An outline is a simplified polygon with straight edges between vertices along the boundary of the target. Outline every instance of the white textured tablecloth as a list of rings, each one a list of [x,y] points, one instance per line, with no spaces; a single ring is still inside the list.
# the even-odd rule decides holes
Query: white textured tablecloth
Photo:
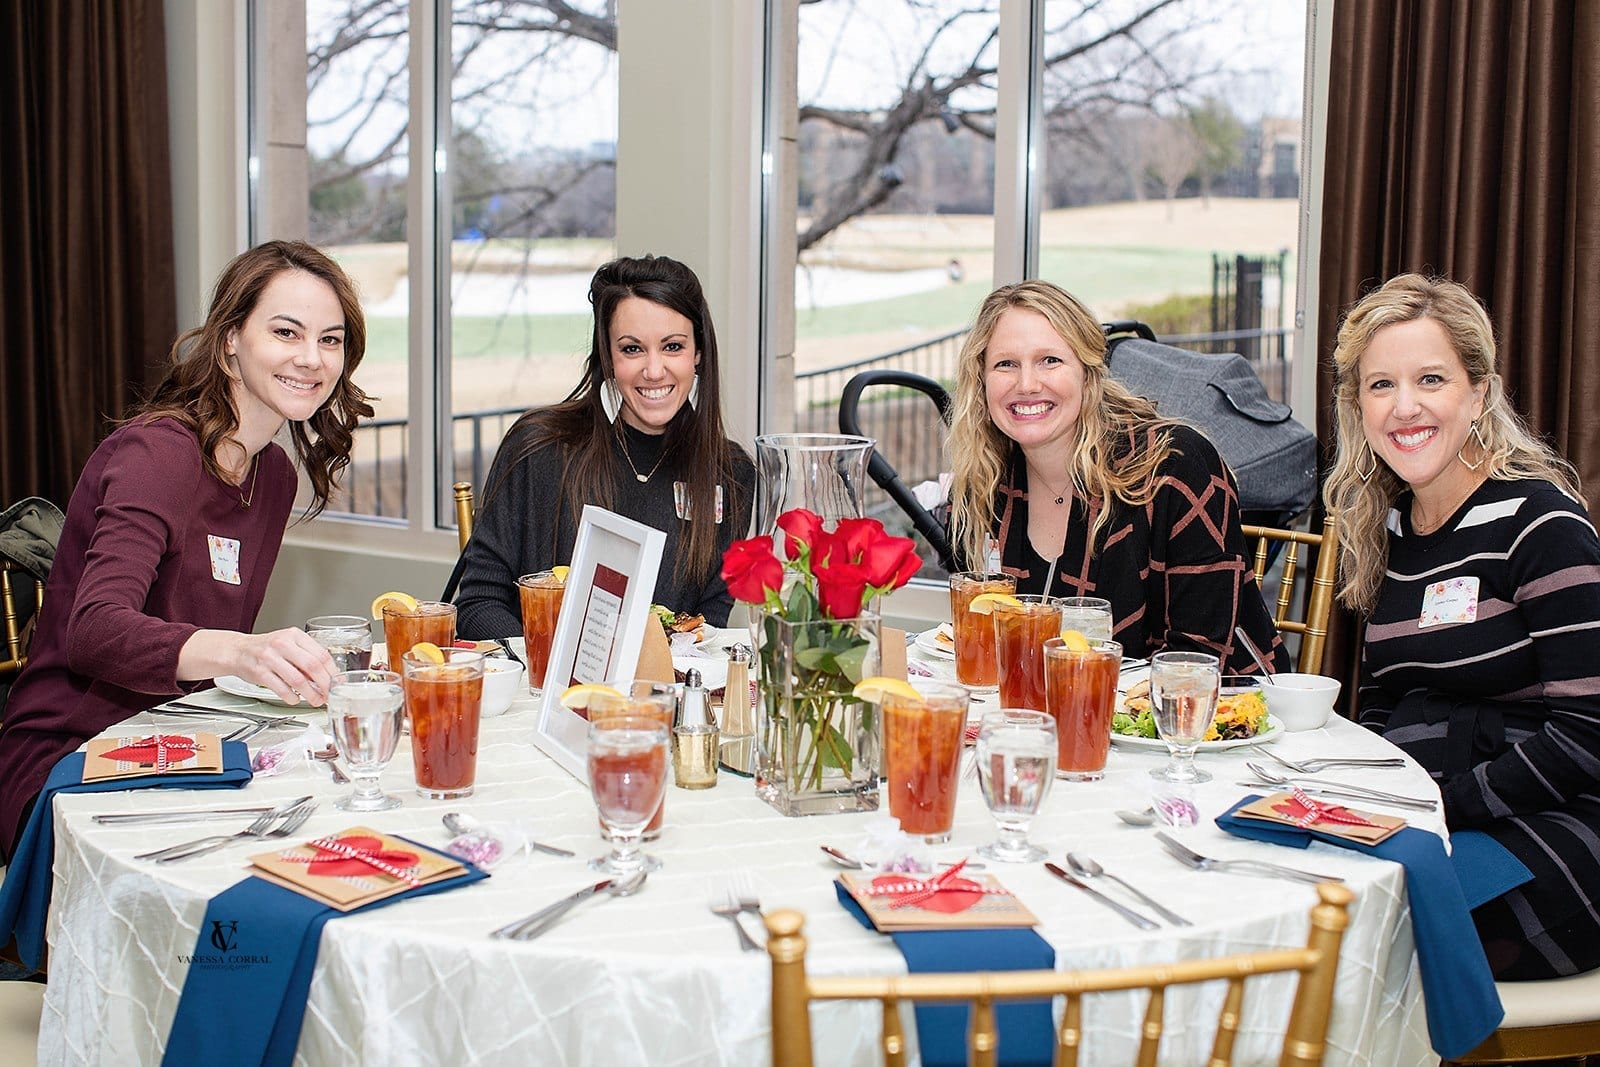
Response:
[[[738,871],[749,872],[765,907],[799,907],[805,914],[812,973],[899,973],[904,964],[888,940],[862,928],[837,905],[821,843],[854,849],[869,815],[782,818],[755,797],[750,781],[724,774],[716,788],[693,793],[670,788],[664,836],[650,849],[666,863],[638,896],[585,903],[549,933],[527,944],[490,940],[487,932],[595,880],[582,861],[602,850],[588,793],[531,744],[535,713],[521,700],[507,716],[484,720],[476,796],[461,802],[430,802],[415,796],[404,746],[384,778],[385,789],[406,795],[405,807],[359,820],[331,808],[343,791],[320,765],[254,783],[239,793],[152,791],[58,797],[48,987],[39,1048],[41,1064],[158,1063],[208,898],[239,879],[250,845],[239,845],[190,863],[157,868],[132,856],[148,848],[199,835],[194,826],[104,827],[89,820],[92,813],[274,801],[313,791],[326,801],[303,832],[321,835],[361,821],[438,846],[447,840],[439,816],[456,809],[490,820],[532,819],[541,839],[576,850],[575,861],[542,855],[506,861],[486,883],[330,922],[325,928],[296,1062],[310,1064],[752,1065],[767,1061],[768,958],[739,951],[728,922],[707,912],[707,891]],[[1143,933],[1034,864],[995,870],[1037,915],[1063,969],[1151,963],[1303,944],[1314,888],[1285,881],[1188,870],[1164,854],[1148,829],[1126,827],[1110,813],[1149,802],[1148,773],[1165,754],[1117,748],[1099,784],[1057,783],[1031,836],[1059,862],[1067,848],[1087,854],[1195,921],[1193,929]],[[1209,821],[1240,796],[1245,752],[1202,754],[1216,780],[1198,791],[1203,824],[1180,835],[1202,853],[1227,857],[1253,856],[1344,876],[1357,895],[1342,952],[1327,1063],[1391,1066],[1431,1062],[1401,868],[1394,864],[1318,843],[1303,852],[1228,837]],[[819,1064],[876,1064],[876,1007],[836,1003],[813,1010]],[[1128,1062],[1143,1010],[1142,993],[1096,998],[1086,1007],[1087,1063]],[[1276,1043],[1289,1007],[1289,980],[1271,977],[1251,982],[1236,1063],[1276,1062]],[[1169,995],[1163,1063],[1196,1064],[1208,1049],[1220,988]],[[1285,756],[1394,754],[1385,741],[1338,720],[1322,731],[1284,735],[1276,744]],[[953,859],[993,837],[993,824],[970,780],[959,800],[953,841],[940,854]],[[1434,793],[1419,767],[1342,776],[1421,796]],[[270,953],[287,947],[252,942],[248,916],[240,916],[237,953]],[[1412,823],[1438,832],[1441,820],[1424,814]]]

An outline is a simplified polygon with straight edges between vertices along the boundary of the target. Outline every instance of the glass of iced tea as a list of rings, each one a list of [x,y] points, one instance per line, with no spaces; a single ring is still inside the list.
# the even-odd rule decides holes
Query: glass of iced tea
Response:
[[[565,588],[564,582],[552,571],[548,570],[518,577],[517,584],[519,589],[530,693],[535,697],[541,696]]]
[[[1062,630],[1075,630],[1091,641],[1109,641],[1113,639],[1113,618],[1110,602],[1102,598],[1090,597],[1066,597],[1058,599],[1062,612]]]
[[[1044,712],[1047,708],[1044,684],[1043,646],[1048,639],[1059,638],[1061,631],[1061,610],[1055,598],[1037,594],[1024,594],[1015,598],[1018,603],[995,603],[991,615],[995,638],[995,661],[1000,707]]]
[[[590,720],[588,743],[587,766],[591,790],[603,825],[609,827],[612,848],[608,854],[590,861],[589,867],[617,878],[628,877],[643,869],[659,869],[660,861],[641,852],[642,832],[663,798],[669,771],[669,730],[653,718],[623,714]]]
[[[990,687],[996,684],[994,630],[990,617],[969,610],[970,603],[979,594],[989,592],[1015,595],[1017,582],[1014,576],[1001,573],[960,572],[952,575],[949,580],[952,625],[957,681],[970,686]]]
[[[311,618],[306,624],[306,631],[321,646],[327,650],[334,661],[336,673],[366,669],[370,667],[373,642],[370,620],[362,616],[329,615]]]
[[[405,703],[411,724],[411,744],[418,795],[431,799],[450,799],[471,796],[474,788],[484,667],[482,653],[446,648],[443,664],[411,652],[403,654]]]
[[[398,670],[404,655],[419,642],[429,642],[444,650],[455,642],[456,610],[455,605],[437,602],[419,602],[414,610],[409,611],[389,600],[383,607],[384,633],[389,669]]]
[[[886,692],[882,705],[883,771],[887,785],[890,812],[905,833],[922,835],[929,843],[945,843],[951,836],[969,700],[968,691],[962,686],[925,684],[917,696]]]
[[[1086,648],[1075,648],[1059,637],[1044,642],[1047,713],[1055,720],[1058,744],[1057,777],[1074,781],[1094,781],[1103,778],[1110,744],[1112,718],[1115,706],[1122,650],[1120,643],[1106,640],[1089,640]]]

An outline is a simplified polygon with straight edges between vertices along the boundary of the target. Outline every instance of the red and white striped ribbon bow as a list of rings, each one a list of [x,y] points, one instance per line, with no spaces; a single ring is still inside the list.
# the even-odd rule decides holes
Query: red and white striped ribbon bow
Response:
[[[1301,828],[1308,828],[1318,823],[1329,823],[1376,828],[1376,823],[1342,806],[1331,804],[1323,804],[1310,797],[1301,788],[1297,787],[1291,793],[1292,801],[1274,806],[1276,810],[1290,818]]]

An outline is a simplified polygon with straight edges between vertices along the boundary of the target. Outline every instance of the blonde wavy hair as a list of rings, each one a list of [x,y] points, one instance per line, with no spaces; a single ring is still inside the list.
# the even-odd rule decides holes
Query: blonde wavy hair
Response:
[[[1471,386],[1485,385],[1483,412],[1476,423],[1489,478],[1501,480],[1541,479],[1550,481],[1577,500],[1582,500],[1574,467],[1533,434],[1507,400],[1496,366],[1496,341],[1488,313],[1466,287],[1450,280],[1409,273],[1396,276],[1358,301],[1347,314],[1339,330],[1334,355],[1335,373],[1336,457],[1324,489],[1325,503],[1340,521],[1340,600],[1353,610],[1369,614],[1376,602],[1387,566],[1387,515],[1407,485],[1371,450],[1364,431],[1359,392],[1360,360],[1379,331],[1389,326],[1427,318],[1439,323],[1463,365]]]
[[[1111,376],[1106,361],[1107,343],[1099,322],[1076,298],[1050,282],[1032,280],[995,289],[983,302],[960,355],[956,373],[956,394],[951,430],[946,447],[953,475],[951,506],[951,541],[958,558],[970,566],[983,567],[986,541],[996,522],[995,492],[1004,477],[1013,444],[989,418],[985,384],[987,346],[1003,313],[1014,308],[1041,313],[1084,368],[1084,384],[1068,473],[1075,494],[1102,502],[1089,536],[1094,539],[1111,519],[1114,502],[1137,507],[1151,502],[1156,492],[1156,472],[1173,451],[1169,431],[1177,422],[1159,417],[1153,402],[1136,395]],[[1138,438],[1131,454],[1124,454],[1129,436]]]

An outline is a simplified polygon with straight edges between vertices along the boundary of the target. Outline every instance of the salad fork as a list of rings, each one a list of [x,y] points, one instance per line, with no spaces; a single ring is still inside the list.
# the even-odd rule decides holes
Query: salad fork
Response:
[[[749,913],[755,915],[759,926],[763,923],[760,902],[748,872],[740,872],[734,876],[732,887],[732,895],[737,899],[742,913]]]
[[[1359,785],[1312,778],[1296,778],[1283,775],[1253,762],[1246,761],[1245,767],[1261,782],[1281,787],[1301,786],[1311,795],[1321,795],[1349,800],[1363,800],[1422,810],[1437,810],[1437,804],[1433,799],[1391,793]]]
[[[728,919],[736,930],[741,948],[745,951],[759,951],[759,947],[738,919],[743,907],[735,894],[732,883],[722,886],[712,885],[708,890],[707,901],[709,910],[714,914]]]
[[[241,833],[234,838],[256,837],[263,840],[269,838],[285,838],[295,833],[316,811],[317,805],[313,803],[292,810],[286,815],[281,825],[264,833],[249,835]],[[233,838],[228,838],[216,843],[184,852],[157,857],[156,862],[161,863],[175,862],[197,857],[225,847]]]
[[[1400,758],[1351,758],[1327,757],[1296,761],[1291,761],[1274,752],[1265,745],[1254,745],[1252,749],[1288,769],[1300,774],[1314,774],[1331,767],[1367,767],[1372,768],[1405,766],[1405,761]]]
[[[208,852],[235,840],[264,837],[269,827],[280,820],[286,820],[304,810],[314,811],[316,806],[311,795],[278,806],[259,816],[243,830],[234,834],[210,835],[137,855],[135,859],[154,859],[159,861],[174,855],[203,854],[195,850],[203,848]]]
[[[1344,878],[1321,874],[1252,859],[1217,859],[1199,854],[1158,829],[1154,835],[1169,853],[1188,866],[1199,871],[1222,871],[1235,870],[1241,873],[1279,877],[1312,884],[1324,882],[1343,882]]]

